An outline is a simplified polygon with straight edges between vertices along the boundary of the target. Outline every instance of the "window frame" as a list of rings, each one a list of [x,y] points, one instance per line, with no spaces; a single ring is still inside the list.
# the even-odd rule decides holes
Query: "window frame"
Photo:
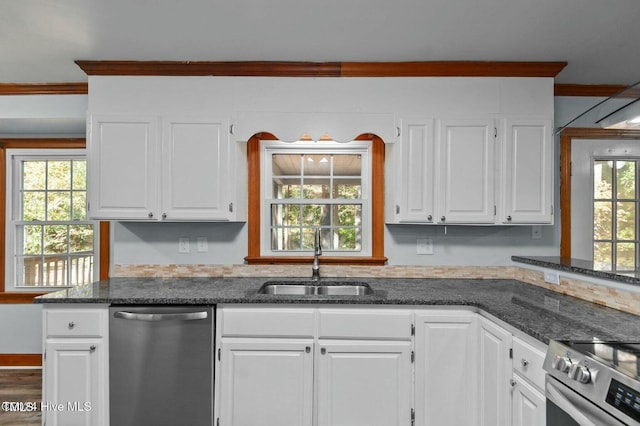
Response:
[[[262,194],[261,189],[262,172],[261,153],[261,141],[278,141],[278,138],[272,134],[264,132],[255,134],[247,141],[248,183],[248,215],[247,219],[248,237],[248,254],[245,258],[245,264],[309,264],[314,256],[269,256],[261,253]],[[376,265],[381,266],[386,264],[387,259],[384,255],[384,165],[385,149],[383,140],[375,134],[363,134],[353,139],[357,141],[370,141],[371,187],[370,193],[371,199],[371,256],[322,256],[322,263],[327,264],[358,265]]]
[[[278,199],[272,197],[270,185],[273,177],[271,160],[273,155],[283,154],[306,155],[333,154],[337,155],[346,154],[357,154],[362,156],[361,166],[361,196],[358,203],[354,203],[362,206],[361,245],[361,250],[355,251],[334,251],[323,247],[324,255],[345,257],[352,256],[371,256],[371,166],[370,162],[371,150],[371,143],[367,141],[355,141],[351,143],[342,143],[331,141],[312,142],[300,141],[291,143],[279,141],[266,140],[261,142],[261,161],[264,192],[261,198],[261,211],[266,213],[261,215],[261,253],[270,256],[280,257],[285,256],[301,256],[312,254],[313,250],[301,250],[281,251],[271,250],[271,220],[270,208],[272,204],[277,204]],[[300,198],[299,202],[291,202],[295,205],[312,204],[326,204],[307,202]],[[346,201],[337,204],[353,204]],[[282,200],[286,205],[288,200]]]
[[[7,218],[7,207],[6,203],[7,195],[7,150],[12,149],[38,150],[45,149],[86,149],[86,139],[82,138],[21,138],[19,139],[0,139],[0,197],[2,201],[0,205],[0,237],[6,242]],[[57,289],[50,290],[40,289],[32,291],[11,291],[6,284],[6,265],[7,259],[6,244],[0,244],[0,304],[28,304],[33,303],[33,298]],[[110,259],[110,224],[106,221],[100,221],[97,231],[99,235],[99,258],[94,259],[94,267],[98,271],[100,280],[109,279]]]

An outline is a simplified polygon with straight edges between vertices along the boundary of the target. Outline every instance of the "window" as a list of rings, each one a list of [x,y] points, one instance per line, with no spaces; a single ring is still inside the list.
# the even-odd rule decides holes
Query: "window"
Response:
[[[311,144],[302,142],[292,144],[279,142],[263,141],[264,177],[263,187],[265,191],[261,211],[268,213],[263,215],[262,252],[272,256],[283,255],[308,254],[313,251],[314,231],[320,227],[323,253],[335,256],[352,255],[371,256],[370,229],[370,189],[369,142],[355,142],[344,144],[326,141]]]
[[[593,255],[594,267],[599,270],[618,272],[633,272],[637,270],[638,262],[638,254],[637,215],[639,198],[637,188],[638,170],[639,160],[627,158],[609,159],[595,159],[593,165],[593,203]]]
[[[7,150],[7,274],[5,284],[5,290],[44,290],[90,283],[96,279],[96,268],[94,262],[98,241],[97,223],[88,220],[86,194],[86,163],[84,150]]]
[[[248,253],[244,260],[249,264],[306,264],[312,260],[311,235],[317,226],[321,226],[323,243],[322,264],[384,265],[388,259],[384,255],[384,167],[385,147],[382,139],[372,134],[362,134],[349,143],[338,143],[326,140],[289,143],[281,142],[270,133],[259,133],[250,138],[247,145],[248,171]],[[296,169],[285,165],[285,159],[295,159]],[[320,164],[326,166],[329,171],[322,171]],[[317,168],[310,165],[310,157]],[[305,181],[310,187],[304,187]]]

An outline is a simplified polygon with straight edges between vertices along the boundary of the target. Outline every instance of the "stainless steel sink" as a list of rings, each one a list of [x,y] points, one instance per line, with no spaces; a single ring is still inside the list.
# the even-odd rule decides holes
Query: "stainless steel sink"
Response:
[[[258,291],[259,294],[272,295],[288,295],[311,296],[360,296],[373,295],[374,291],[367,283],[363,282],[331,281],[324,281],[320,283],[312,281],[270,281],[263,284]]]

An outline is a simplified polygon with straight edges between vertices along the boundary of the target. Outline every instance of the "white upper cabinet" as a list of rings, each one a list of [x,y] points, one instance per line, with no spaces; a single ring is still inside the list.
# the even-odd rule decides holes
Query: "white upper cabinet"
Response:
[[[494,120],[470,119],[472,120],[440,120],[438,141],[439,155],[439,165],[438,201],[439,211],[438,222],[444,224],[463,224],[468,223],[489,224],[494,222],[494,161],[495,129]]]
[[[174,218],[194,220],[228,219],[233,210],[232,201],[228,199],[228,178],[229,150],[227,133],[228,125],[226,120],[215,120],[205,117],[198,118],[186,117],[171,117],[163,120],[162,156],[162,214],[168,219]]]
[[[434,205],[434,171],[435,157],[433,120],[421,118],[404,118],[402,122],[401,132],[402,142],[397,144],[398,154],[395,168],[399,177],[395,190],[399,198],[394,206],[395,221],[401,223],[433,223],[435,214]]]
[[[201,221],[234,220],[238,218],[234,209],[235,180],[231,177],[233,156],[230,150],[228,119],[216,117],[181,117],[176,116],[142,117],[93,115],[90,122],[91,127],[87,158],[89,169],[90,216],[94,219],[121,220],[197,220]]]
[[[106,116],[92,116],[90,123],[89,139],[87,144],[89,217],[96,219],[120,219],[131,220],[150,219],[157,208],[157,192],[158,167],[156,159],[158,148],[157,140],[158,126],[158,119],[154,117],[136,116]]]
[[[551,120],[519,119],[503,119],[504,136],[500,156],[502,171],[500,180],[502,200],[498,221],[505,224],[546,224],[553,223],[553,151],[552,124]]]

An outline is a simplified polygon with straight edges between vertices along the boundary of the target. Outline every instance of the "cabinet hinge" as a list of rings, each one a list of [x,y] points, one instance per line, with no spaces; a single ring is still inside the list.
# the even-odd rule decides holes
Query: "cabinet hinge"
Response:
[[[509,350],[509,358],[512,359],[513,359],[513,350],[511,347]]]
[[[229,132],[232,136],[234,133],[234,124],[231,124],[229,127]]]
[[[221,361],[221,350],[222,349],[218,348],[217,355],[218,361]]]
[[[415,353],[413,350],[411,353],[411,363],[414,363],[415,361]]]
[[[395,209],[396,214],[399,214],[400,212],[400,206],[396,204]]]
[[[494,127],[494,138],[497,138],[497,134],[498,132],[497,127]]]
[[[573,176],[573,162],[570,162],[569,167],[570,170],[569,171],[570,176]]]
[[[46,350],[43,354],[43,361],[46,361]]]
[[[228,208],[231,213],[233,212],[233,203],[230,203]]]
[[[414,426],[415,424],[415,411],[413,407],[411,410],[410,416],[411,420],[411,426]]]
[[[498,215],[497,214],[497,208],[494,204],[494,216]]]
[[[216,426],[220,426],[220,418],[218,417],[216,421]]]
[[[552,203],[551,207],[550,212],[551,210],[551,215],[555,214],[554,213],[554,206]]]
[[[411,331],[410,329],[411,336],[415,336],[415,324],[411,324]]]
[[[397,137],[400,137],[401,135],[401,129],[398,125],[396,128],[396,133]]]

